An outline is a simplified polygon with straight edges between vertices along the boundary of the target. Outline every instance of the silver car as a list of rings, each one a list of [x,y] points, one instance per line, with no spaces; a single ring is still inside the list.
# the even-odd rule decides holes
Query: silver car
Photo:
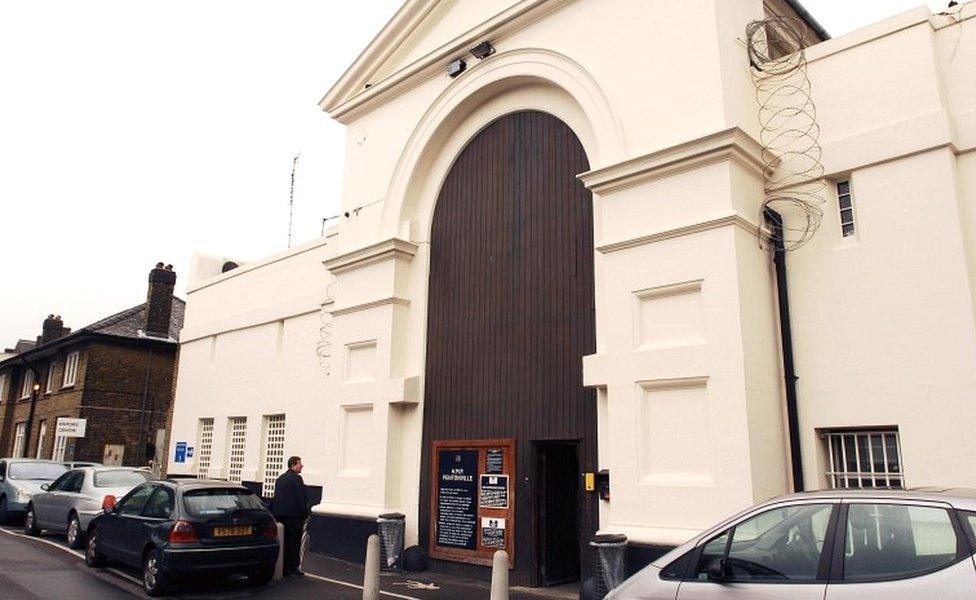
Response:
[[[24,515],[27,505],[34,494],[42,491],[42,486],[51,482],[67,471],[66,467],[59,462],[21,458],[2,458],[0,462],[0,525],[5,524],[13,517],[18,517]]]
[[[85,467],[70,470],[49,485],[42,486],[43,491],[34,495],[27,507],[24,523],[24,532],[29,535],[38,535],[41,530],[49,530],[66,533],[68,545],[72,548],[81,548],[84,544],[83,534],[87,529],[89,522],[103,510],[103,502],[107,496],[121,498],[138,485],[156,479],[152,472],[139,468],[113,467]]]
[[[607,600],[664,600],[748,599],[835,600],[859,599],[914,600],[934,592],[941,600],[976,599],[976,490],[926,488],[913,490],[839,490],[789,495],[760,504],[710,529],[654,561],[608,594]]]

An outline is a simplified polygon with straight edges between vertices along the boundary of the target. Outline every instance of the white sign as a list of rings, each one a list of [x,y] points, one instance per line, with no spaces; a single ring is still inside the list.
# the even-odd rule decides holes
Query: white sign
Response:
[[[85,437],[86,429],[87,419],[64,418],[59,418],[57,422],[56,433],[57,436],[78,438]]]
[[[499,529],[504,530],[506,527],[506,519],[504,518],[482,517],[482,527],[488,529]]]

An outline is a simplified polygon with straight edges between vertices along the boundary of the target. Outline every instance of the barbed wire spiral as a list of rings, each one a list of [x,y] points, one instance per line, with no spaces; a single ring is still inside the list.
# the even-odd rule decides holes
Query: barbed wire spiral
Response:
[[[811,85],[807,71],[806,46],[802,21],[789,17],[774,17],[750,23],[747,28],[747,44],[752,76],[759,106],[760,134],[765,181],[763,202],[759,220],[760,225],[759,242],[762,248],[782,246],[785,250],[795,250],[810,240],[820,226],[823,214],[825,182],[817,110],[811,95]],[[779,215],[780,219],[767,220],[772,210]]]
[[[331,370],[333,349],[333,315],[329,312],[329,308],[335,300],[335,287],[338,282],[335,276],[329,273],[330,281],[326,288],[326,296],[323,302],[319,317],[320,321],[319,332],[319,337],[316,348],[316,353],[320,366],[325,372],[327,376],[331,374]]]

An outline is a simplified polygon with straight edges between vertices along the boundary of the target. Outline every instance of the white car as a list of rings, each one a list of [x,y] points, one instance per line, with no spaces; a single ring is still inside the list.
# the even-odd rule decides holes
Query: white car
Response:
[[[976,490],[927,488],[915,490],[838,490],[789,495],[758,505],[714,527],[658,559],[612,591],[606,600],[685,600],[740,599],[841,600],[856,599],[916,600],[932,593],[940,600],[976,599]]]
[[[43,492],[34,495],[28,505],[24,523],[24,532],[29,535],[36,535],[42,530],[65,532],[69,547],[78,549],[84,546],[84,534],[90,521],[103,511],[103,503],[108,495],[117,499],[123,497],[135,487],[156,478],[151,471],[140,468],[114,467],[85,467],[70,470],[50,484],[42,486]]]

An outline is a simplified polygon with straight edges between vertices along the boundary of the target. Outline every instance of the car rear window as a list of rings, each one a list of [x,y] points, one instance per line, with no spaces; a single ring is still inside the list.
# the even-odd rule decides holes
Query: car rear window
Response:
[[[189,514],[196,517],[205,517],[220,516],[240,511],[255,510],[264,510],[264,506],[259,497],[247,490],[239,489],[212,488],[186,491],[183,496],[186,509]]]
[[[44,463],[16,462],[9,465],[9,478],[16,480],[36,480],[53,481],[69,470],[66,466],[56,463]]]
[[[125,487],[133,487],[154,479],[154,477],[150,472],[138,470],[119,470],[115,471],[96,472],[94,475],[94,486],[106,488]]]

